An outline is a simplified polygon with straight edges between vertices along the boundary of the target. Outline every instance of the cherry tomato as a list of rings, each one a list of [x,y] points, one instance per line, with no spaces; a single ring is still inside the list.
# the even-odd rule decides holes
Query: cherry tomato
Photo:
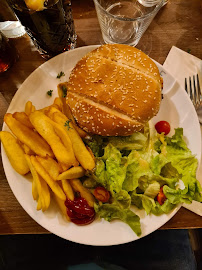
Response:
[[[162,205],[163,205],[166,199],[167,199],[163,191],[163,185],[160,189],[160,190],[157,196],[157,200],[161,206]]]
[[[108,202],[110,198],[110,194],[104,187],[98,186],[100,187],[95,188],[94,193],[95,198],[100,201],[103,202]]]
[[[166,136],[170,131],[170,124],[166,121],[160,121],[156,123],[155,126],[156,130],[159,134],[164,133]]]

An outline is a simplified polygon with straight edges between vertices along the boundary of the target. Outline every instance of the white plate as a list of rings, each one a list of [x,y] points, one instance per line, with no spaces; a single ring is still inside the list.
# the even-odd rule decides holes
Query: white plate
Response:
[[[50,208],[45,213],[36,210],[36,203],[33,199],[31,193],[31,181],[27,178],[21,176],[14,171],[9,162],[3,148],[2,149],[2,157],[4,169],[10,186],[17,199],[26,212],[39,224],[49,231],[63,238],[74,242],[91,245],[103,245],[103,246],[120,244],[139,239],[130,228],[129,226],[119,221],[114,221],[110,223],[103,220],[97,220],[91,224],[86,226],[79,226],[64,221],[56,205],[52,202]],[[50,105],[57,95],[57,84],[67,80],[71,70],[80,58],[90,51],[99,46],[86,46],[59,55],[46,62],[34,71],[25,81],[17,91],[9,107],[8,112],[23,111],[26,101],[31,100],[37,109]],[[183,127],[186,140],[190,149],[200,162],[201,150],[201,140],[199,123],[196,113],[192,104],[185,92],[171,76],[164,70],[162,66],[157,63],[164,80],[164,96],[159,113],[153,120],[155,122],[159,120],[166,120],[171,124],[173,133],[174,128]],[[164,224],[179,210],[180,206],[167,215],[165,214],[160,216],[146,215],[144,211],[136,210],[141,219],[142,237],[147,235],[156,230]],[[65,76],[60,79],[56,79],[57,74],[61,71],[65,72]],[[52,97],[48,97],[46,93],[50,89],[54,89]],[[8,130],[4,124],[3,130]]]

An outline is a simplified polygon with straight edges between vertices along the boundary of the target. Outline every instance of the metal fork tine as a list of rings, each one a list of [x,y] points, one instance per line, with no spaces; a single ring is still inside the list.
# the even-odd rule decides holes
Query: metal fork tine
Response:
[[[199,77],[197,73],[197,85],[198,93],[201,100],[201,95],[202,95],[199,81]]]
[[[189,94],[188,91],[187,82],[187,78],[185,78],[185,89],[188,94]]]
[[[193,77],[193,81],[194,95],[194,102],[197,107],[198,105],[198,92],[196,90],[195,78],[195,74]]]
[[[197,109],[202,108],[202,94],[200,86],[199,77],[199,75],[197,74],[195,75],[193,75],[193,79],[189,75],[189,83],[187,78],[185,78],[185,89],[189,96],[196,110],[199,110]]]
[[[193,96],[192,85],[191,81],[191,77],[189,77],[189,82],[190,90],[189,88],[190,94],[189,92],[191,100],[194,102]]]

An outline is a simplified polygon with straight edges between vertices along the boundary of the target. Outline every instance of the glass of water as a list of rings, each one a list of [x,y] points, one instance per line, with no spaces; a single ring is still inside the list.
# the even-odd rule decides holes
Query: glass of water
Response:
[[[137,45],[140,39],[159,10],[164,4],[164,0],[157,1],[157,3],[149,7],[144,5],[137,0],[94,0],[94,2],[102,34],[105,43],[114,43],[125,44],[133,46]]]
[[[138,2],[145,6],[149,7],[157,4],[162,1],[160,0],[138,0]]]

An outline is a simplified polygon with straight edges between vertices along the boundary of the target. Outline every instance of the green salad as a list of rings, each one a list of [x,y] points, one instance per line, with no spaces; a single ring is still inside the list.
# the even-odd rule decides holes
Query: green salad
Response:
[[[131,204],[140,209],[144,209],[148,214],[160,215],[164,213],[168,213],[180,203],[190,203],[194,200],[202,202],[201,187],[196,178],[196,173],[198,161],[188,148],[183,138],[183,129],[179,128],[175,129],[175,134],[171,137],[163,135],[164,133],[158,134],[151,122],[147,124],[142,132],[137,132],[130,136],[124,137],[104,137],[96,135],[84,142],[90,147],[96,158],[96,166],[93,172],[89,172],[89,178],[82,184],[90,189],[100,185],[110,192],[110,198],[109,202],[103,203],[100,202],[95,204],[94,208],[99,217],[109,221],[118,219],[128,224],[135,233],[140,237],[141,231],[140,217],[131,210]]]

